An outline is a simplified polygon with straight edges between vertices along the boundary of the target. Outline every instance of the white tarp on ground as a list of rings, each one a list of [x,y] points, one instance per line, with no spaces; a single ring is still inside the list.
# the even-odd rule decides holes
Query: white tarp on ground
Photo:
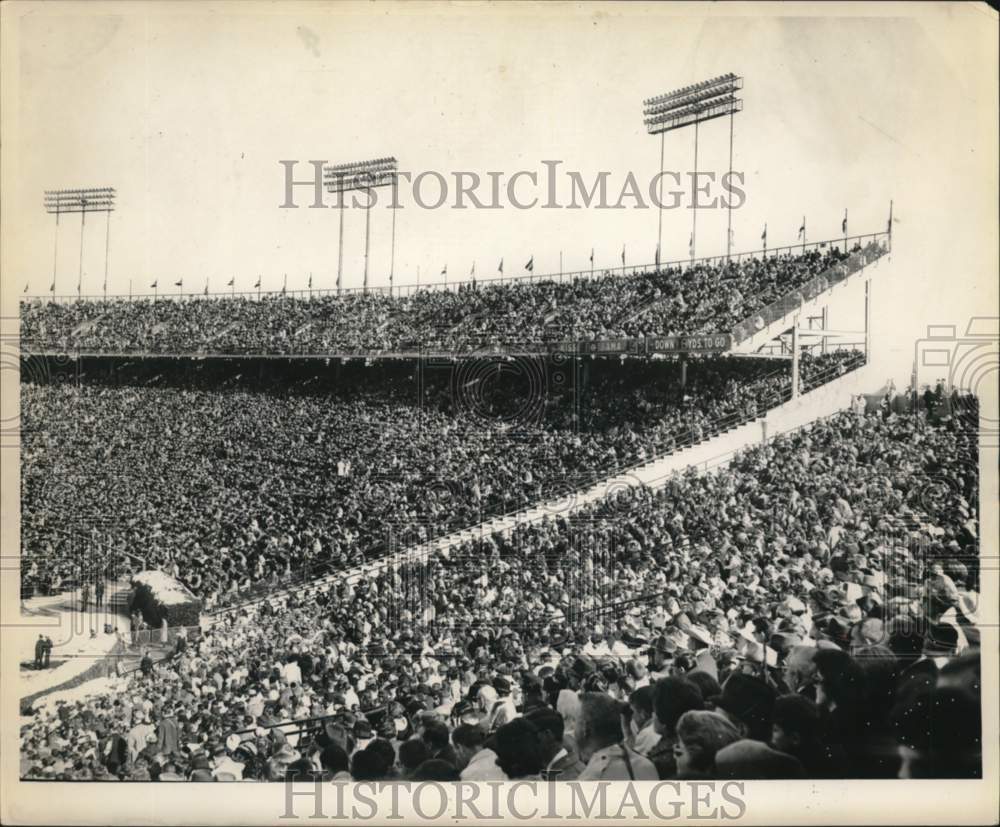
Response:
[[[132,582],[147,586],[151,592],[161,604],[165,606],[178,605],[190,603],[196,599],[192,593],[182,584],[160,570],[147,570],[132,576]]]

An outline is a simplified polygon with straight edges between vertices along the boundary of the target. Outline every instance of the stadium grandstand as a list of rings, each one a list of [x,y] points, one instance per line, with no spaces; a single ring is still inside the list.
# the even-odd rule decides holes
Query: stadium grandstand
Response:
[[[848,333],[803,324],[837,292],[867,311],[868,285],[892,257],[888,233],[787,249],[611,272],[410,289],[160,298],[22,302],[22,602],[26,607],[63,595],[109,634],[126,621],[108,614],[112,594],[132,615],[103,674],[68,691],[39,692],[23,707],[21,777],[34,780],[279,781],[315,772],[330,780],[480,780],[617,778],[601,761],[622,763],[621,779],[980,777],[982,770],[979,684],[977,400],[943,385],[921,397],[872,384],[869,328]],[[84,536],[65,529],[64,514],[93,515]],[[137,581],[154,593],[154,603],[138,601]]]

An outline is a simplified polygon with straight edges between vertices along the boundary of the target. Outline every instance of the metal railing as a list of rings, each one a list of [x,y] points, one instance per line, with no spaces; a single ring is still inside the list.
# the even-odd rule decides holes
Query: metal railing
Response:
[[[825,271],[756,313],[752,317],[737,325],[732,332],[733,340],[737,345],[798,309],[806,302],[816,298],[836,284],[840,283],[890,252],[891,237],[887,232],[863,237],[869,240],[866,246],[849,254],[846,259],[835,264]]]

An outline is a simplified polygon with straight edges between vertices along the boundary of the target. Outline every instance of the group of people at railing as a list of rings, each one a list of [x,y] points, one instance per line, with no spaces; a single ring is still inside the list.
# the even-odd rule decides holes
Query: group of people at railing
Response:
[[[120,353],[316,354],[402,352],[433,348],[457,352],[530,343],[587,341],[729,332],[790,294],[828,275],[832,284],[856,262],[872,260],[886,248],[874,240],[863,249],[859,243],[851,254],[838,247],[777,255],[697,263],[683,271],[675,267],[625,275],[609,273],[587,279],[485,285],[456,292],[424,290],[400,297],[382,293],[331,295],[305,299],[282,295],[261,299],[220,297],[193,302],[110,300],[67,304],[32,302],[22,303],[21,333],[23,350]]]
[[[325,778],[334,781],[575,779],[580,780],[980,777],[982,744],[978,612],[979,580],[977,434],[959,419],[851,410],[747,450],[713,474],[678,474],[659,489],[629,488],[561,517],[468,541],[450,553],[383,570],[356,583],[334,582],[230,612],[176,658],[124,679],[114,689],[39,712],[22,730],[22,776],[32,779],[206,781]]]

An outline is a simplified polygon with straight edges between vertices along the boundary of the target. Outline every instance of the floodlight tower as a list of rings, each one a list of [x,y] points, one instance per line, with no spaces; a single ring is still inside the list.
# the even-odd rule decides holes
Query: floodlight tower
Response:
[[[733,120],[735,113],[742,111],[742,100],[735,95],[743,88],[743,78],[732,73],[724,75],[679,89],[644,101],[644,122],[649,134],[661,134],[658,234],[657,250],[661,251],[662,237],[662,181],[664,168],[665,136],[666,132],[694,125],[694,194],[697,199],[698,137],[698,125],[703,122],[728,115],[730,119],[729,170],[730,178],[732,171],[733,132]],[[695,258],[697,207],[693,206],[693,222],[690,249],[691,259]],[[731,198],[728,202],[727,261],[731,253]]]
[[[78,301],[82,296],[83,255],[85,228],[85,217],[88,212],[107,212],[104,292],[106,297],[110,235],[110,214],[114,209],[115,189],[110,187],[100,188],[75,189],[44,191],[44,205],[47,212],[56,216],[53,279],[50,289],[54,299],[56,286],[59,216],[64,213],[81,213],[81,230],[78,284]]]
[[[385,157],[369,161],[355,162],[325,167],[324,174],[328,192],[338,192],[339,226],[337,293],[341,293],[342,285],[344,206],[343,202],[345,193],[352,191],[363,191],[369,197],[365,209],[366,217],[365,228],[365,256],[363,289],[366,294],[368,286],[368,269],[370,245],[370,211],[374,198],[372,190],[378,187],[391,185],[394,193],[390,269],[389,277],[391,294],[393,282],[396,194],[398,164],[395,157]]]

